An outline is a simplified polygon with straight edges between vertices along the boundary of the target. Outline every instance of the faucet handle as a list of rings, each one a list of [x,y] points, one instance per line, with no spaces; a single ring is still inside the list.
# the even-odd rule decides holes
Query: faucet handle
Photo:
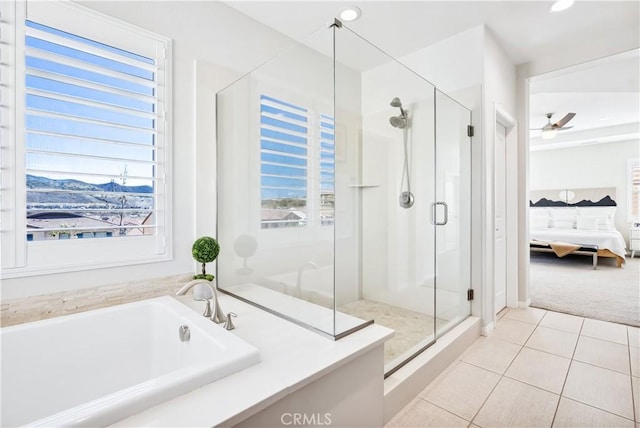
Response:
[[[212,314],[212,298],[205,297],[205,296],[201,294],[197,295],[198,294],[194,293],[194,300],[197,301],[202,301],[206,302],[202,315],[205,317],[210,318]]]
[[[205,308],[203,312],[203,316],[209,318],[211,317],[212,313],[212,308],[213,302],[212,304],[212,299],[205,299],[206,303]]]
[[[232,317],[237,317],[237,314],[233,312],[229,312],[227,315],[226,320],[223,326],[226,330],[232,330],[236,327],[235,326],[232,320]]]

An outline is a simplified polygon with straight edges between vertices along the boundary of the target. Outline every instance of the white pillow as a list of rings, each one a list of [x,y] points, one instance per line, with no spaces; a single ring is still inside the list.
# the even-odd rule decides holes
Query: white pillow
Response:
[[[606,216],[613,218],[616,212],[616,206],[606,207],[600,207],[597,206],[593,207],[577,207],[577,211],[578,215]]]
[[[560,220],[554,219],[553,222],[553,227],[561,229],[572,229],[574,228],[574,224],[573,220]]]
[[[559,228],[576,228],[576,216],[569,216],[565,215],[563,216],[557,215],[552,218],[552,227]]]
[[[550,217],[548,216],[534,216],[530,218],[530,227],[536,229],[544,228],[548,228],[550,223]]]
[[[552,227],[559,228],[575,228],[576,222],[577,211],[575,207],[553,207],[549,209],[552,219]],[[571,222],[571,226],[567,226],[567,222]]]
[[[577,218],[577,229],[584,230],[597,230],[598,217],[594,216],[590,216],[578,215]]]
[[[552,217],[561,216],[573,216],[577,215],[577,211],[576,207],[550,207],[549,209],[548,207],[549,212]]]
[[[547,207],[531,207],[529,208],[531,217],[536,216],[549,216],[549,208]]]
[[[597,229],[600,230],[611,231],[616,230],[614,224],[613,218],[612,218],[608,216],[598,216],[596,217],[597,221]]]

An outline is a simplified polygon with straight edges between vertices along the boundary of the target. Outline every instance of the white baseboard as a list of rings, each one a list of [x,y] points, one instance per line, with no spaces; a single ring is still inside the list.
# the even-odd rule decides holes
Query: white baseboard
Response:
[[[493,321],[488,324],[488,325],[481,328],[481,332],[482,336],[487,336],[495,329],[495,325]]]
[[[532,300],[528,299],[524,302],[520,301],[518,303],[518,308],[522,308],[522,309],[530,307],[531,301]]]

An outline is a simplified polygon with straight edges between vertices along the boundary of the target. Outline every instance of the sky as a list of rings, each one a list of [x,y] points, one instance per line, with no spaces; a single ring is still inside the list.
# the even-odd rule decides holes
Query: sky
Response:
[[[27,166],[31,174],[59,179],[73,178],[92,183],[105,183],[116,177],[118,182],[126,169],[128,185],[153,185],[153,161],[155,154],[154,115],[154,72],[149,70],[154,61],[150,59],[32,22],[27,20],[27,27],[68,40],[68,46],[60,40],[51,41],[43,40],[35,33],[26,37],[27,54],[25,59],[27,67],[26,126]],[[58,154],[40,153],[28,150],[41,150],[57,152]],[[91,175],[74,175],[73,173],[95,174]],[[91,157],[106,157],[101,159]]]

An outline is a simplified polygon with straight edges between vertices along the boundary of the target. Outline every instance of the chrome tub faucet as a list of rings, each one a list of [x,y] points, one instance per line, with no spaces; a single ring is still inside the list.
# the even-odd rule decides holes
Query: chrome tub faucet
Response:
[[[206,286],[203,292],[197,293],[198,289],[194,290],[194,300],[199,301],[206,301],[206,304],[203,316],[210,318],[214,322],[219,324],[227,322],[227,318],[219,305],[218,296],[216,289],[211,283],[212,282],[204,279],[195,279],[184,285],[176,294],[180,296],[185,294],[194,287],[201,284]]]

